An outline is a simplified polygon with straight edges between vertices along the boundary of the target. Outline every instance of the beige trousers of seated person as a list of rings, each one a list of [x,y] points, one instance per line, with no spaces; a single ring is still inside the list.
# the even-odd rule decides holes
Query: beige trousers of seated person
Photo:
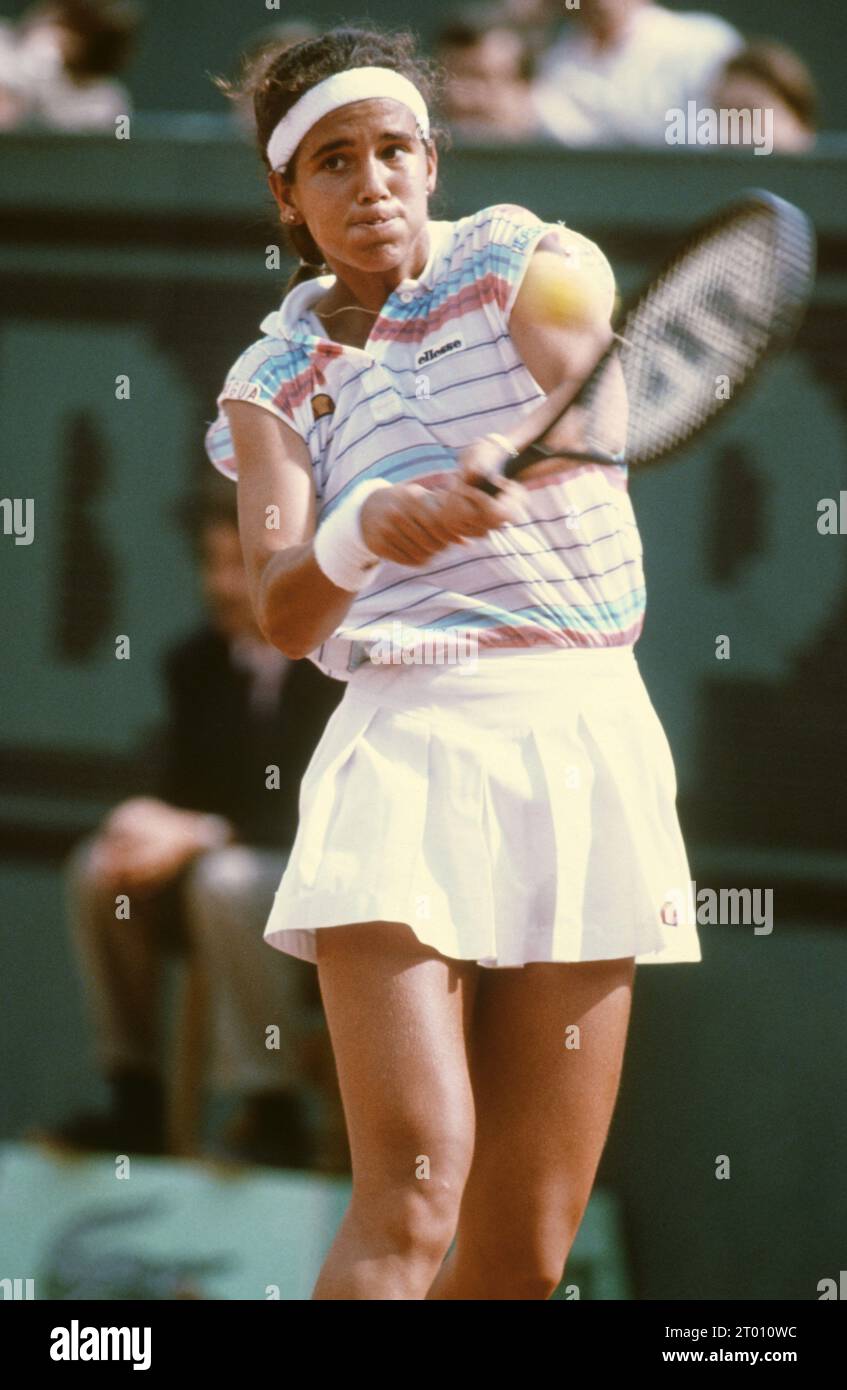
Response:
[[[197,951],[205,971],[212,1016],[209,1021],[210,1051],[205,1074],[210,1084],[244,1093],[295,1088],[302,1083],[299,1041],[320,1008],[313,966],[274,950],[263,938],[263,931],[287,858],[287,853],[240,845],[206,852],[156,894],[130,901],[130,919],[115,918],[115,898],[96,883],[90,867],[93,836],[78,842],[66,861],[65,886],[67,908],[93,1027],[97,1064],[104,1074],[123,1066],[156,1071],[166,1079],[167,1059],[163,1054],[161,988],[165,956]],[[278,1030],[278,1045],[268,1047],[269,1029]]]

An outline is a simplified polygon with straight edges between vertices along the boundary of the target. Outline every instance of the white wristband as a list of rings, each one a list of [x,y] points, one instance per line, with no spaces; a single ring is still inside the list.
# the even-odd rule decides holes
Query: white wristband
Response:
[[[336,587],[351,592],[356,592],[368,582],[379,559],[364,543],[361,528],[361,511],[365,501],[376,489],[392,486],[386,479],[373,479],[360,484],[352,492],[319,527],[314,538],[313,551],[318,566]]]

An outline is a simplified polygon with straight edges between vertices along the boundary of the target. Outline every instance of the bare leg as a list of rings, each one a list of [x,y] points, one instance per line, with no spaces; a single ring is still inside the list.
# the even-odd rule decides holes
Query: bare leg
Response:
[[[423,1300],[453,1237],[462,1193],[474,1147],[474,1105],[465,1051],[479,969],[475,962],[450,960],[419,942],[408,925],[382,922],[320,929],[317,934],[319,980],[337,1068],[351,1151],[353,1186],[351,1201],[313,1290],[313,1300]]]
[[[463,1196],[455,1246],[426,1296],[430,1299],[546,1300],[561,1280],[564,1265],[589,1200],[617,1096],[631,1006],[634,960],[630,958],[576,963],[533,963],[523,968],[492,971],[480,982],[471,1042],[471,1065],[477,1117],[477,1135],[472,1167]],[[579,1048],[568,1048],[568,1028],[579,1025]]]

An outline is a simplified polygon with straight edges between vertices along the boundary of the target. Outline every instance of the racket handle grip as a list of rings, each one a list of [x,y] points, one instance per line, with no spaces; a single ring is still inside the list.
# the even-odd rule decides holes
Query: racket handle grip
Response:
[[[624,466],[626,461],[626,453],[624,449],[614,452],[596,451],[548,450],[540,446],[529,446],[514,458],[508,459],[501,471],[504,478],[519,478],[526,467],[541,460],[566,458],[575,463],[590,463],[608,466]],[[503,489],[497,485],[496,478],[487,477],[476,482],[474,486],[492,496],[498,496]]]
[[[552,457],[550,452],[539,446],[530,445],[516,455],[507,459],[501,470],[502,476],[509,479],[518,478],[527,466],[541,459]],[[490,476],[479,480],[473,485],[490,496],[498,496],[504,490],[497,484],[496,477]]]

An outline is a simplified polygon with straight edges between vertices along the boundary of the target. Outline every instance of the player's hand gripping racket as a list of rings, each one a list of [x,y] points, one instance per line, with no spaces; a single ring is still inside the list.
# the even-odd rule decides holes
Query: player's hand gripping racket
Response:
[[[754,190],[697,228],[631,305],[619,330],[584,382],[562,396],[561,390],[550,394],[534,440],[495,470],[517,481],[529,469],[533,478],[563,471],[562,459],[639,468],[666,460],[717,417],[729,398],[734,401],[765,361],[790,343],[801,321],[815,278],[815,235],[809,219],[797,207],[765,191]],[[579,451],[542,445],[545,434],[572,409],[579,412]],[[625,447],[621,447],[620,417],[614,443],[614,385],[625,382]],[[494,473],[474,484],[492,496],[500,491]],[[729,391],[719,389],[719,378],[728,378]]]

